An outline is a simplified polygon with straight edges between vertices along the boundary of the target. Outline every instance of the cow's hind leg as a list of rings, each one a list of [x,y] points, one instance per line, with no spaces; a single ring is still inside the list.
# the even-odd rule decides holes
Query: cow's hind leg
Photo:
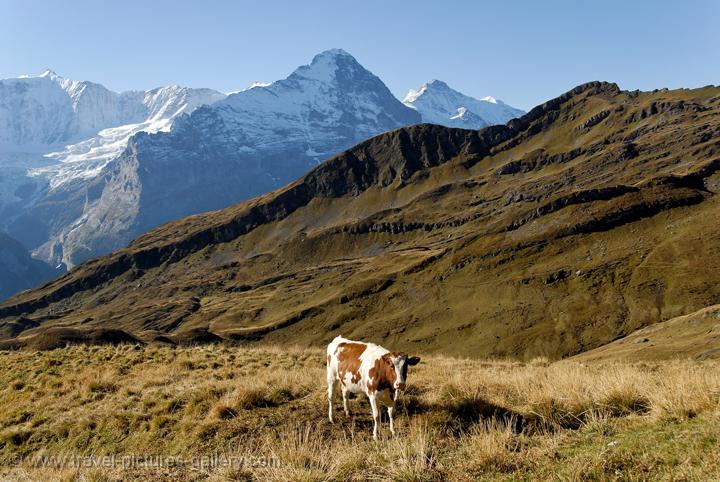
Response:
[[[346,416],[350,416],[348,405],[348,390],[346,386],[341,384],[341,388],[343,401],[343,406]]]
[[[335,384],[336,381],[334,375],[331,370],[330,366],[328,364],[327,382],[328,408],[328,415],[330,423],[334,423],[333,416],[333,399]]]

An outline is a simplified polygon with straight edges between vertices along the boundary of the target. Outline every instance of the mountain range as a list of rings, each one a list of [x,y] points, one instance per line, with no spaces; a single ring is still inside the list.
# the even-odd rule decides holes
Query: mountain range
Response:
[[[661,333],[683,329],[699,316],[713,316],[720,297],[720,272],[710,263],[720,252],[720,88],[712,86],[696,89],[625,91],[610,82],[591,82],[579,86],[504,124],[474,130],[424,124],[402,127],[371,137],[332,157],[289,184],[230,207],[173,221],[142,235],[125,248],[81,264],[62,277],[0,303],[0,334],[6,347],[51,346],[69,339],[116,337],[178,343],[227,339],[247,343],[323,344],[339,333],[351,338],[371,340],[411,352],[441,352],[479,357],[560,358],[596,349],[644,327],[672,320]],[[199,126],[226,124],[228,116],[239,109],[230,96],[218,107],[203,107],[180,119],[193,146],[207,141]],[[157,137],[170,154],[181,140],[171,133],[138,135],[126,163],[144,163],[145,142]],[[719,352],[720,335],[712,330],[704,332],[703,358]],[[645,332],[638,343],[660,343],[668,337]],[[301,78],[288,78],[294,83],[318,78],[305,69]],[[312,144],[313,152],[324,152],[322,145]]]
[[[222,208],[270,191],[294,180],[325,159],[369,137],[400,127],[428,121],[474,128],[505,121],[522,113],[497,101],[471,99],[434,80],[403,103],[396,99],[379,78],[364,68],[348,53],[336,48],[317,55],[309,65],[301,66],[285,79],[261,84],[228,95],[212,90],[170,86],[151,90],[115,93],[96,83],[67,80],[48,70],[42,76],[0,80],[0,228],[22,243],[38,258],[62,269],[118,249],[148,230],[180,217]]]

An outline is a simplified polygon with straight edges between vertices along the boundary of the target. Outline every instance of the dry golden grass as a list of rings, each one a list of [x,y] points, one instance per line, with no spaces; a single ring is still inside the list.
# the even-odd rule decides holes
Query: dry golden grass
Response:
[[[380,442],[372,442],[370,409],[363,397],[352,399],[349,419],[339,410],[335,425],[327,422],[324,358],[320,350],[282,347],[254,348],[211,346],[176,348],[159,346],[77,347],[41,352],[0,352],[1,376],[0,405],[0,477],[13,480],[386,480],[717,480],[720,476],[720,365],[716,362],[677,361],[625,364],[532,361],[527,363],[428,357],[410,373],[411,388],[402,396],[397,421],[400,436],[391,439],[385,422]],[[172,464],[163,458],[163,466],[119,463],[120,457],[174,457]],[[36,461],[53,456],[82,456],[63,467],[39,466]],[[116,460],[107,466],[77,467],[115,454]],[[192,467],[193,456],[216,456],[202,467]]]

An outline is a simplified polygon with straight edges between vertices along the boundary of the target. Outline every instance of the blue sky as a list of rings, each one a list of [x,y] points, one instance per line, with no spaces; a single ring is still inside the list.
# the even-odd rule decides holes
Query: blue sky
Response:
[[[173,83],[229,91],[242,89],[254,81],[270,81],[285,77],[297,66],[308,63],[317,52],[336,47],[345,49],[383,80],[397,97],[433,78],[441,79],[458,90],[477,97],[491,94],[525,110],[588,80],[616,81],[624,90],[720,84],[720,2],[714,0],[682,1],[479,1],[435,2],[390,0],[342,1],[194,1],[144,0],[102,1],[0,0],[0,78],[39,73],[49,67],[65,77],[99,82],[114,90],[144,89]]]

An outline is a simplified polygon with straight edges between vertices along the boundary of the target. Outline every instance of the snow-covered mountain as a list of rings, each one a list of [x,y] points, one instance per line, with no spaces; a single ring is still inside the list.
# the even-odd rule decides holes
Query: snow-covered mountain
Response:
[[[128,139],[138,131],[155,132],[169,129],[173,119],[183,113],[190,113],[200,105],[213,103],[224,98],[225,94],[209,89],[193,89],[174,85],[145,91],[113,92],[94,82],[68,80],[47,69],[41,76],[0,80],[0,152],[13,153],[26,167],[30,167],[32,176],[49,179],[51,189],[76,177],[89,178],[97,175],[107,162],[119,155],[127,146]]]
[[[199,108],[189,115],[178,117],[169,131],[152,134],[140,133],[132,137],[127,150],[104,170],[101,191],[85,204],[81,214],[40,248],[38,252],[46,259],[61,260],[70,265],[82,259],[101,254],[125,244],[141,233],[170,220],[205,211],[219,209],[277,188],[297,178],[317,163],[369,137],[391,129],[420,122],[420,115],[397,100],[379,78],[364,68],[349,54],[340,50],[331,50],[317,55],[309,65],[300,67],[285,79],[267,84],[260,84],[233,94],[212,105]]]
[[[70,80],[61,77],[49,69],[39,76],[0,80],[0,149],[5,151],[45,153],[47,146],[61,146],[89,139],[107,128],[136,124],[160,123],[152,128],[158,130],[169,126],[168,121],[178,114],[191,111],[198,106],[222,99],[225,95],[209,89],[192,89],[176,86],[164,87],[147,91],[131,91],[116,93],[94,82]],[[58,155],[55,159],[63,159]]]
[[[170,86],[144,91],[113,92],[94,82],[68,80],[48,70],[39,76],[0,80],[0,229],[9,231],[26,245],[37,248],[73,220],[82,209],[107,164],[117,157],[126,149],[131,136],[141,131],[156,132],[169,129],[174,118],[184,113],[189,113],[201,105],[212,103],[225,98],[225,94],[209,89],[194,89],[177,86]],[[72,201],[68,200],[68,190],[74,193]]]
[[[54,265],[72,266],[83,260],[120,248],[142,233],[165,222],[195,213],[222,208],[274,189],[292,181],[323,160],[381,132],[424,121],[474,129],[490,123],[503,122],[521,112],[498,102],[478,101],[454,91],[440,95],[437,81],[427,85],[404,103],[395,98],[381,80],[363,67],[348,53],[335,48],[315,56],[310,64],[298,68],[286,78],[273,82],[257,82],[246,89],[226,95],[209,89],[191,89],[173,86],[146,91],[115,93],[96,83],[67,80],[49,71],[40,76],[0,80],[0,228],[33,249],[34,255]]]
[[[217,115],[227,133],[232,133],[238,148],[248,155],[262,151],[263,156],[290,149],[310,161],[303,166],[303,173],[307,166],[322,161],[348,146],[386,130],[420,121],[419,116],[404,107],[391,93],[380,79],[364,68],[348,53],[338,48],[318,54],[309,65],[301,66],[285,79],[270,83],[256,83],[248,89],[229,96],[223,101],[213,106],[213,115]],[[194,121],[198,121],[205,115],[205,111],[196,113]]]
[[[169,130],[175,118],[184,113],[190,113],[200,106],[213,103],[224,98],[225,94],[209,89],[194,89],[173,85],[145,91],[121,93],[118,97],[129,97],[135,101],[130,105],[133,115],[123,118],[118,116],[116,121],[108,124],[91,137],[82,140],[45,155],[50,160],[55,161],[49,166],[31,171],[33,176],[45,176],[50,178],[51,189],[77,178],[88,178],[96,176],[106,164],[124,151],[131,136],[139,132],[157,132]],[[112,120],[114,111],[104,112],[94,111],[96,126],[103,120]],[[122,113],[125,106],[122,102],[118,111]],[[85,83],[94,86],[103,87],[96,84]],[[85,112],[85,117],[92,115]]]
[[[416,110],[421,114],[423,122],[468,129],[478,129],[490,125],[503,124],[514,118],[524,115],[524,111],[514,108],[491,96],[485,97],[479,100],[465,95],[449,87],[446,83],[439,80],[434,80],[423,85],[417,90],[410,90],[403,101],[405,105]]]

